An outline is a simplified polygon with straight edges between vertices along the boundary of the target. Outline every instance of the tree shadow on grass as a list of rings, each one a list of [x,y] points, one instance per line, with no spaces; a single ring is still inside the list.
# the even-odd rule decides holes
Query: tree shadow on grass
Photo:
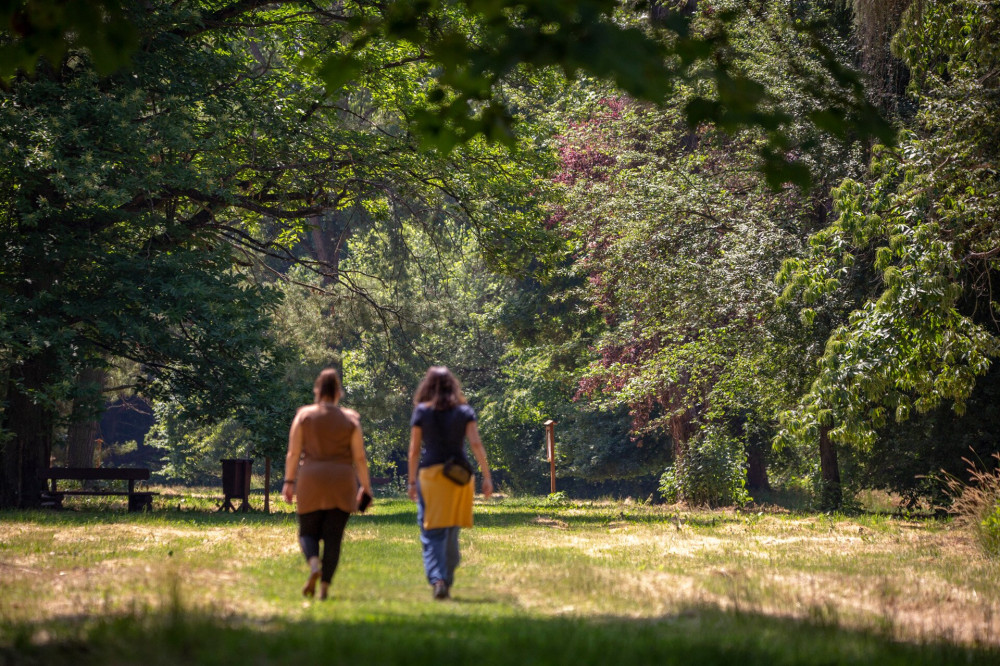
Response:
[[[182,511],[166,510],[144,514],[128,513],[112,510],[81,510],[71,509],[58,511],[46,510],[0,512],[0,518],[37,524],[80,526],[98,522],[104,524],[147,522],[176,522],[196,526],[218,526],[238,524],[262,525],[278,525],[296,521],[295,513],[219,513],[211,511],[187,510]],[[475,524],[487,528],[497,528],[527,526],[598,527],[624,523],[651,524],[674,524],[681,516],[667,513],[650,514],[612,509],[604,511],[590,509],[585,513],[572,513],[572,509],[557,507],[540,507],[512,508],[500,505],[501,511],[492,512],[488,505],[475,508]],[[377,503],[366,514],[355,514],[351,519],[352,523],[365,523],[377,525],[416,525],[416,509],[414,504],[397,502],[381,504]],[[699,527],[715,527],[740,520],[733,516],[718,514],[704,516],[684,513],[682,519],[684,524]]]
[[[554,529],[585,529],[615,527],[627,524],[643,524],[681,525],[688,527],[710,529],[741,522],[741,518],[732,514],[663,513],[653,514],[615,510],[574,513],[558,507],[516,508],[502,507],[501,511],[491,512],[488,507],[477,507],[474,514],[475,526],[486,529],[495,528],[531,527]],[[270,527],[292,525],[296,524],[296,514],[287,512],[266,514],[261,512],[237,513],[220,513],[194,510],[176,511],[170,510],[141,514],[110,510],[71,510],[0,511],[0,519],[56,527],[76,527],[98,524],[106,525],[121,524],[164,523],[187,527],[255,526]],[[416,527],[416,505],[396,503],[378,505],[364,514],[353,514],[350,525],[355,527],[363,525]]]
[[[611,617],[483,616],[464,615],[458,605],[428,603],[428,611],[420,614],[367,613],[350,619],[323,616],[331,607],[318,606],[316,616],[303,620],[257,620],[235,616],[222,617],[175,609],[108,619],[66,617],[35,624],[0,624],[0,663],[9,666],[36,664],[79,666],[117,664],[258,664],[422,664],[473,663],[478,666],[535,664],[576,666],[615,664],[778,666],[804,664],[897,664],[911,666],[946,664],[998,664],[1000,653],[996,647],[965,647],[942,641],[912,643],[895,641],[877,632],[847,630],[831,625],[745,613],[724,612],[712,607],[692,607],[672,615],[640,620]]]
[[[85,526],[95,524],[129,524],[153,522],[175,523],[203,527],[243,524],[260,525],[277,525],[295,522],[295,513],[279,513],[265,514],[261,512],[233,513],[219,513],[212,511],[187,510],[183,511],[168,510],[145,513],[128,513],[120,510],[86,509],[73,508],[60,510],[47,509],[6,511],[0,512],[0,519],[41,525],[62,526]]]
[[[539,504],[523,506],[481,503],[475,509],[475,525],[486,528],[529,527],[569,528],[576,527],[585,528],[619,526],[623,524],[658,525],[711,529],[742,523],[753,511],[738,511],[657,510],[641,505],[610,505],[606,507],[590,507],[580,510],[573,506]],[[0,518],[38,524],[77,526],[97,522],[105,524],[146,522],[176,522],[199,527],[234,525],[251,525],[272,526],[294,523],[297,517],[293,512],[265,513],[258,511],[243,513],[219,513],[212,510],[185,509],[181,511],[169,509],[139,514],[110,509],[76,509],[60,510],[0,511]],[[416,526],[415,504],[402,500],[377,501],[367,513],[352,516],[352,524]],[[885,514],[866,514],[860,514],[872,517],[892,517]],[[805,515],[823,516],[819,513]]]

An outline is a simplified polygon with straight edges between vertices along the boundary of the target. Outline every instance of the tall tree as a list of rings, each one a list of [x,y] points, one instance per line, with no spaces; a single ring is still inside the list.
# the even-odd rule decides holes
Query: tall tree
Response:
[[[576,241],[576,269],[587,278],[594,305],[604,314],[607,331],[595,344],[598,354],[581,382],[584,393],[630,407],[636,432],[663,432],[671,438],[675,468],[672,482],[689,488],[687,475],[716,455],[737,488],[746,466],[753,472],[748,480],[757,488],[767,487],[766,460],[776,412],[799,390],[803,379],[801,357],[811,355],[809,332],[772,305],[776,292],[771,279],[784,257],[800,253],[803,237],[823,222],[827,207],[821,185],[835,174],[847,174],[862,152],[857,144],[829,141],[804,122],[789,130],[800,148],[801,167],[816,173],[817,190],[773,189],[754,167],[762,138],[751,131],[732,136],[711,123],[692,130],[683,121],[688,98],[680,94],[666,109],[658,110],[630,100],[606,97],[599,110],[568,128],[560,145],[564,169],[556,178],[567,187],[566,201],[554,216]],[[746,13],[730,30],[733,64],[782,98],[782,108],[792,118],[807,118],[823,111],[822,95],[803,94],[800,81],[810,80],[818,88],[837,84],[823,77],[822,60],[834,52],[845,67],[850,55],[845,37],[832,24],[820,49],[799,38],[794,22],[804,3],[775,3],[766,11]],[[798,41],[799,47],[791,52],[781,46]]]
[[[836,220],[811,238],[809,256],[787,261],[779,277],[785,283],[784,300],[799,303],[804,321],[813,320],[815,309],[851,290],[863,289],[858,305],[830,335],[814,381],[797,406],[784,415],[779,441],[808,441],[826,435],[830,441],[869,451],[880,444],[879,429],[948,403],[961,413],[978,380],[1000,351],[993,284],[1000,252],[997,164],[1000,133],[998,97],[1000,11],[994,3],[964,0],[944,3],[914,3],[905,15],[893,47],[912,72],[910,91],[919,108],[913,121],[903,130],[899,148],[876,147],[869,179],[844,181],[835,192]]]
[[[282,351],[266,333],[279,294],[260,278],[295,261],[356,292],[350,273],[295,254],[291,249],[313,217],[353,207],[405,217],[413,200],[457,201],[479,221],[498,258],[525,252],[522,216],[488,214],[511,206],[489,196],[473,197],[454,162],[418,150],[404,119],[425,102],[423,84],[431,66],[409,52],[375,43],[362,53],[366,65],[349,90],[327,90],[302,61],[337,46],[347,19],[311,5],[304,11],[290,3],[159,3],[127,7],[142,44],[126,67],[106,76],[94,72],[88,51],[69,50],[60,63],[41,64],[33,76],[18,75],[1,95],[0,133],[3,137],[0,286],[3,295],[0,370],[7,398],[0,427],[7,433],[0,455],[0,506],[25,505],[38,501],[39,471],[49,464],[58,401],[70,398],[72,381],[81,368],[100,368],[110,358],[131,359],[142,368],[132,383],[150,397],[170,398],[191,415],[231,416],[235,411],[263,445],[279,441],[285,397],[279,396]],[[465,156],[482,174],[493,168],[494,156],[472,153]]]

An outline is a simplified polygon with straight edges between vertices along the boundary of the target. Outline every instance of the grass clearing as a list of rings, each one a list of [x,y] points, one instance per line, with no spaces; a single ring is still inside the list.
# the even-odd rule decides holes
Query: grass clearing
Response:
[[[405,500],[379,500],[371,514],[351,518],[330,602],[305,602],[298,593],[305,576],[289,506],[276,501],[274,514],[209,514],[204,497],[159,497],[158,511],[148,516],[90,509],[0,514],[0,664],[88,664],[233,663],[240,654],[255,664],[297,663],[339,655],[344,662],[419,663],[468,658],[484,663],[602,663],[629,658],[644,663],[726,663],[736,658],[751,664],[814,663],[1000,663],[1000,565],[982,556],[970,539],[942,522],[873,515],[851,517],[775,512],[679,512],[669,507],[617,502],[551,503],[542,500],[505,498],[477,505],[476,529],[462,531],[463,560],[451,603],[433,602],[423,577],[413,505]]]

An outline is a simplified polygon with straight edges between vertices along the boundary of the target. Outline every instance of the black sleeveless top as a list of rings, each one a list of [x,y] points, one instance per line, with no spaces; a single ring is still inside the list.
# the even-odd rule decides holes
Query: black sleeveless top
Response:
[[[455,457],[467,460],[464,444],[466,427],[470,421],[476,421],[476,415],[473,409],[465,403],[447,410],[436,410],[429,406],[420,404],[414,408],[410,422],[410,426],[420,426],[422,433],[422,448],[419,468],[446,462]]]

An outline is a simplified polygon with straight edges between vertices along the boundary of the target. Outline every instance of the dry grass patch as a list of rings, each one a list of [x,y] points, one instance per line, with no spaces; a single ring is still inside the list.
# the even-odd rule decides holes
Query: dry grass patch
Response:
[[[145,522],[52,526],[37,523],[4,524],[0,545],[4,553],[4,602],[0,604],[0,616],[7,620],[34,620],[71,616],[81,613],[111,614],[163,607],[180,586],[189,604],[225,613],[241,612],[256,616],[269,611],[245,591],[250,584],[244,572],[266,558],[295,556],[298,550],[292,526],[276,528],[244,525],[220,526],[184,526]],[[18,553],[18,544],[30,544],[29,552]]]
[[[664,516],[664,522],[612,519],[599,528],[573,525],[548,517],[532,520],[513,544],[509,533],[476,535],[484,550],[498,549],[486,574],[519,606],[545,613],[609,614],[653,618],[696,604],[887,632],[897,638],[928,640],[938,638],[969,644],[1000,644],[1000,599],[998,566],[982,557],[966,536],[938,524],[880,517],[872,524],[823,516],[791,517],[760,515],[735,520],[721,511],[711,519],[703,514],[686,523]]]

